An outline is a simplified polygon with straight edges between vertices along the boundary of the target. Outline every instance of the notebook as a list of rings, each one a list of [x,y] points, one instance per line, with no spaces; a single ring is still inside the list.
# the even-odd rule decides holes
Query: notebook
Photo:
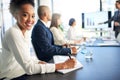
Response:
[[[71,69],[67,69],[57,70],[57,72],[61,72],[59,73],[65,74],[78,69],[83,67],[84,66],[80,63],[82,62],[79,62],[76,58],[77,62],[77,63],[75,67]],[[52,58],[54,59],[54,63],[58,63],[65,62],[69,57],[68,56],[56,55]],[[72,56],[70,57],[74,58],[76,57]]]

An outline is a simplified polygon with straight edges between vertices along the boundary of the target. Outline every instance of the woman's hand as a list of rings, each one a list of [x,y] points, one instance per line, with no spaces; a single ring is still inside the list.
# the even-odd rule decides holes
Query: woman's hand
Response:
[[[76,47],[71,47],[72,52],[70,53],[74,54],[77,54],[77,50]]]
[[[67,69],[74,68],[76,64],[76,60],[73,58],[71,59],[69,59],[62,63],[59,63],[54,66],[56,66],[56,70],[65,69]]]
[[[63,64],[63,68],[66,69],[74,68],[76,64],[76,60],[74,58],[66,60]]]
[[[46,62],[44,61],[39,61],[38,64],[46,64]]]
[[[70,48],[70,44],[66,44],[62,45],[63,47],[64,48]]]
[[[86,41],[86,37],[84,37],[79,40],[75,40],[74,43],[76,44],[81,43]]]

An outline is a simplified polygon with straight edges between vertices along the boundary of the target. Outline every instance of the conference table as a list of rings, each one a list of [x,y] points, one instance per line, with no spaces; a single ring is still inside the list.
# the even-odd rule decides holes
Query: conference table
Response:
[[[79,51],[77,55],[74,56],[79,60],[77,61],[79,61],[83,64],[83,68],[78,69],[74,71],[64,74],[63,74],[56,72],[54,73],[40,74],[33,75],[28,77],[28,80],[120,80],[120,47],[118,46],[106,46],[108,47],[104,46],[88,46],[87,49],[91,49],[93,53],[93,54],[92,58],[89,59],[85,58],[85,55],[80,53]]]

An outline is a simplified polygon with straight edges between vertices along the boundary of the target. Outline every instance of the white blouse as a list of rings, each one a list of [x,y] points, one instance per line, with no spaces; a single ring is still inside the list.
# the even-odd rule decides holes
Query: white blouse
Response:
[[[68,40],[76,40],[76,28],[71,26],[70,27],[67,32],[67,36]]]
[[[68,40],[66,39],[64,34],[60,28],[52,27],[50,29],[53,35],[54,39],[54,43],[57,45],[72,44],[74,44],[74,41],[70,40]]]
[[[6,77],[10,79],[13,78],[20,76],[24,74],[30,74],[28,75],[39,73],[44,74],[42,73],[47,73],[54,72],[55,70],[55,64],[38,64],[38,63],[40,60],[31,57],[30,54],[30,50],[29,43],[30,37],[28,35],[28,31],[26,31],[25,35],[23,35],[21,30],[20,29],[17,25],[15,25],[9,29],[6,33],[3,40],[2,45],[2,53],[0,53],[0,78]]]

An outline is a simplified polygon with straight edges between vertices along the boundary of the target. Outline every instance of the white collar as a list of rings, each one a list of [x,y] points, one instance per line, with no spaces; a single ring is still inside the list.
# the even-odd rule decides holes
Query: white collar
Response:
[[[47,28],[48,26],[44,21],[40,19],[41,23],[42,22]]]
[[[15,26],[19,31],[20,29],[20,31],[23,36],[22,32],[17,23],[16,22]],[[26,31],[24,34],[24,37],[28,36],[30,32],[27,30]]]

